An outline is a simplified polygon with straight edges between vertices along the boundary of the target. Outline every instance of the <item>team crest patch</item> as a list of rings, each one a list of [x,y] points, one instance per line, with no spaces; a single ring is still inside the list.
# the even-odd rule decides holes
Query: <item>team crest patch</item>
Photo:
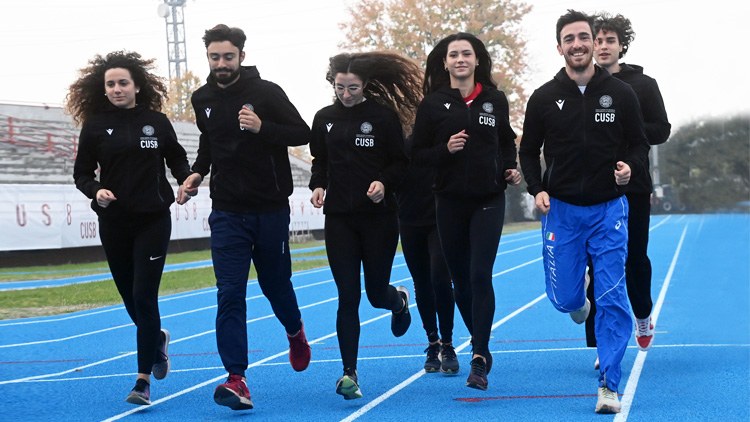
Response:
[[[553,232],[549,232],[547,233],[546,234],[546,240],[551,241],[555,241],[555,234]]]
[[[368,134],[372,132],[373,128],[372,124],[368,122],[364,122],[360,127],[360,131],[364,134]]]
[[[485,112],[489,113],[493,113],[494,109],[493,105],[489,102],[485,102],[482,106],[482,108]]]
[[[604,108],[609,108],[613,104],[613,100],[611,96],[607,95],[602,95],[599,100],[599,104]]]
[[[153,126],[149,125],[145,125],[142,129],[143,134],[147,136],[152,136],[155,132],[155,130]]]

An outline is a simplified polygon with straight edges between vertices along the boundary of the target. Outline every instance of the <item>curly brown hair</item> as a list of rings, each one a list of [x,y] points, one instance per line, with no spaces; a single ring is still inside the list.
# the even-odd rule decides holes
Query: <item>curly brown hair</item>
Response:
[[[162,78],[150,72],[154,69],[155,59],[143,59],[139,53],[121,50],[109,53],[105,56],[97,55],[89,61],[88,67],[80,69],[80,77],[71,85],[65,99],[65,111],[71,115],[76,124],[81,124],[94,114],[112,106],[105,96],[104,76],[106,71],[113,68],[123,68],[129,71],[133,80],[139,91],[136,95],[136,102],[156,111],[161,111],[162,105],[167,99],[167,87]]]
[[[610,14],[602,13],[595,16],[594,29],[594,36],[598,35],[598,31],[613,32],[618,36],[618,41],[622,46],[622,50],[619,55],[618,59],[621,59],[627,52],[631,43],[635,37],[635,33],[632,28],[630,20],[620,14],[613,16]]]
[[[356,75],[365,83],[364,92],[365,96],[395,111],[398,115],[405,133],[408,134],[413,126],[416,110],[422,98],[421,89],[423,74],[421,68],[413,61],[396,53],[380,51],[339,54],[329,59],[329,66],[326,76],[326,80],[333,85],[337,73],[351,73]]]

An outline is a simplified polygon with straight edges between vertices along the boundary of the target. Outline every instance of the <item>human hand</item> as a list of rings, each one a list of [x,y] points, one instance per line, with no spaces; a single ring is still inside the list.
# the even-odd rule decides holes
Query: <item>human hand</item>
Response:
[[[118,199],[115,196],[110,190],[102,188],[97,191],[96,196],[96,201],[99,206],[103,208],[107,208],[111,202],[112,202]]]
[[[521,181],[521,173],[516,169],[506,169],[504,173],[504,175],[506,182],[512,185],[518,185]]]
[[[325,189],[321,188],[317,188],[313,190],[312,195],[310,201],[315,208],[320,208],[324,206]]]
[[[545,215],[549,212],[550,208],[550,197],[546,191],[540,191],[535,197],[535,203],[536,209],[540,211],[541,213]]]
[[[447,146],[449,153],[453,154],[464,149],[466,143],[469,137],[465,130],[461,130],[460,132],[453,135],[448,139]]]
[[[193,173],[184,180],[182,185],[178,188],[178,192],[177,196],[176,201],[179,205],[186,203],[191,197],[197,195],[198,191],[198,187],[202,181],[202,176],[198,173]]]
[[[385,192],[385,188],[382,182],[378,181],[373,181],[370,185],[366,195],[375,203],[380,203],[384,198]]]
[[[619,160],[616,164],[616,168],[614,172],[615,179],[617,185],[628,185],[631,175],[631,169],[628,164]]]
[[[238,114],[238,118],[241,129],[248,130],[253,133],[257,134],[260,130],[262,123],[261,119],[258,116],[248,105],[244,105],[240,110]]]

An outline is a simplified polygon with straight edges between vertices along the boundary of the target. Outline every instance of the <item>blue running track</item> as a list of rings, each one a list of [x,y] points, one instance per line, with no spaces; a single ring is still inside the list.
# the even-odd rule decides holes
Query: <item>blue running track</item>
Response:
[[[750,420],[750,215],[691,215],[653,216],[650,250],[653,267],[653,291],[656,332],[653,349],[639,352],[633,339],[623,361],[623,381],[620,387],[623,412],[616,416],[594,414],[598,373],[593,368],[596,350],[585,348],[584,329],[553,309],[544,294],[540,232],[530,231],[503,236],[495,265],[496,314],[490,346],[495,358],[487,392],[464,387],[470,360],[467,331],[456,313],[454,337],[461,365],[459,376],[423,373],[426,337],[412,298],[413,323],[406,336],[395,338],[390,334],[390,313],[371,308],[364,295],[360,311],[361,325],[359,373],[364,399],[345,401],[335,393],[335,382],[342,372],[335,330],[337,293],[328,268],[295,273],[293,278],[314,358],[308,370],[296,374],[288,364],[286,335],[254,280],[248,282],[249,384],[255,409],[238,413],[213,403],[213,388],[226,377],[215,348],[215,289],[211,288],[160,298],[163,326],[171,331],[172,373],[164,380],[151,382],[152,405],[137,407],[123,401],[135,381],[135,329],[121,305],[57,316],[0,321],[0,421],[93,421],[116,420],[189,421],[251,420],[256,421],[421,421],[450,420],[481,421],[597,421]],[[401,256],[395,258],[391,283],[406,286],[413,292],[413,283]]]

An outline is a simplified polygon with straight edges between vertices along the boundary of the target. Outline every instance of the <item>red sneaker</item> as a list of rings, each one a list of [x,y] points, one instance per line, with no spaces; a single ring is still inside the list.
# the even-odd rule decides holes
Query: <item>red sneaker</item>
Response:
[[[636,341],[640,350],[647,351],[651,346],[653,340],[654,334],[654,326],[651,320],[650,316],[645,319],[636,319],[636,331],[635,335]]]
[[[251,400],[250,393],[245,380],[241,375],[234,374],[230,374],[226,382],[216,387],[214,394],[214,399],[217,404],[231,408],[233,410],[245,410],[254,408]]]
[[[295,336],[286,335],[289,342],[289,360],[292,367],[296,372],[304,371],[309,365],[311,358],[311,349],[306,339],[304,328],[304,323],[302,323],[300,330]]]

